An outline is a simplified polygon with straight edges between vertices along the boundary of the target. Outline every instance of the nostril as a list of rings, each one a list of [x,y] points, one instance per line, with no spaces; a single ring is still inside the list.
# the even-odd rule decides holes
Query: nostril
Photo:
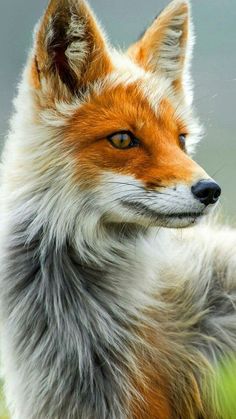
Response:
[[[218,188],[216,188],[214,194],[213,193],[213,198],[217,201],[221,195],[221,187],[220,189],[219,185],[216,184]]]
[[[221,189],[219,185],[215,182],[210,180],[202,180],[192,187],[192,192],[196,199],[197,199],[202,203],[206,205],[215,204],[218,200],[221,194]]]

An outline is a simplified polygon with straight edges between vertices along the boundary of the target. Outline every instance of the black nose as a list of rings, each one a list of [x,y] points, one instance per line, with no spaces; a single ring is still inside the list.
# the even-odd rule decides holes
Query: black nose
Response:
[[[215,204],[218,200],[221,194],[221,189],[218,184],[213,181],[209,180],[201,180],[195,185],[191,189],[193,194],[199,201],[207,206],[211,204]]]

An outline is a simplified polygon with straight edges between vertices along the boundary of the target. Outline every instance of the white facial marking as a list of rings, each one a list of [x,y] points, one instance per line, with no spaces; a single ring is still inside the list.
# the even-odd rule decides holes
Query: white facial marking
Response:
[[[96,190],[99,205],[104,208],[104,212],[108,222],[122,222],[137,223],[143,225],[150,225],[172,227],[185,227],[191,225],[201,216],[205,214],[205,205],[200,202],[193,196],[190,186],[178,184],[174,187],[158,188],[155,190],[148,190],[143,183],[131,176],[121,175],[117,175],[113,173],[104,173]]]

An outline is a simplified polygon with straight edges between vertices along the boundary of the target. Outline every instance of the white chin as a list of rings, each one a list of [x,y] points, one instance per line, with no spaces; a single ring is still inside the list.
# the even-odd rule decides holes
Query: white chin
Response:
[[[198,216],[199,217],[186,217],[182,218],[174,217],[167,220],[166,221],[165,227],[170,228],[186,228],[192,226],[198,222],[202,217]]]
[[[182,207],[180,211],[173,212],[173,210],[169,212],[160,212],[141,203],[137,202],[122,201],[122,205],[128,210],[126,214],[126,219],[128,222],[132,222],[136,224],[140,224],[146,227],[151,226],[155,227],[176,228],[186,228],[192,226],[198,222],[206,212],[205,206],[203,204],[196,209],[196,205],[188,210],[188,208],[183,209]]]
[[[156,218],[156,220],[139,220],[139,222],[137,223],[147,226],[159,227],[172,228],[178,229],[179,228],[186,228],[190,227],[194,225],[200,220],[202,219],[203,214],[195,216],[197,215],[183,217],[177,216],[159,217]]]

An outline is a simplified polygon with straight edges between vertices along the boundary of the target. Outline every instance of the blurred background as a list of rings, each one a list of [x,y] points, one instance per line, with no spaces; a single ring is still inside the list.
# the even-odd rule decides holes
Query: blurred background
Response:
[[[223,191],[222,205],[225,217],[236,222],[236,155],[236,140],[235,135],[236,113],[236,0],[192,0],[196,37],[196,42],[193,66],[193,72],[195,83],[195,105],[206,131],[205,137],[198,149],[197,159],[207,172],[221,184]],[[12,108],[12,99],[16,93],[16,89],[32,38],[32,30],[46,5],[47,0],[0,0],[0,55],[1,59],[0,72],[0,142],[2,146],[8,127],[8,121]],[[142,32],[158,13],[169,2],[166,0],[89,0],[92,6],[113,43],[125,47],[138,38]]]

